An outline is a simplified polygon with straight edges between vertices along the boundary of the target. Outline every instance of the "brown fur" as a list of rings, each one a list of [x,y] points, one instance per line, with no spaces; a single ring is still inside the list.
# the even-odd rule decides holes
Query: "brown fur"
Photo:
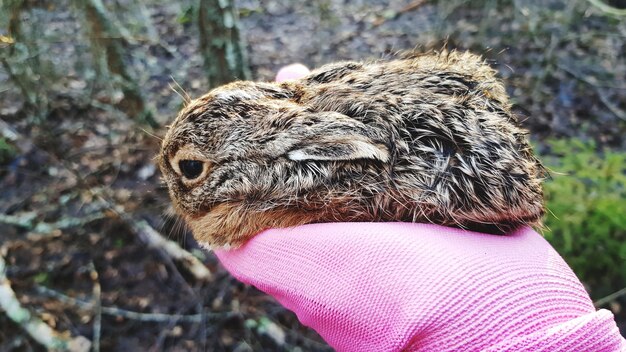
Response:
[[[301,79],[282,83],[236,82],[213,90],[185,107],[171,126],[163,142],[159,163],[176,208],[188,222],[199,242],[210,245],[239,245],[265,228],[290,226],[313,222],[344,221],[401,221],[428,222],[483,231],[505,232],[524,224],[538,225],[543,213],[543,196],[541,186],[544,169],[533,155],[526,134],[511,111],[505,89],[493,70],[478,57],[469,53],[447,52],[391,61],[368,63],[343,62],[324,66]],[[202,177],[188,181],[172,161],[189,159],[204,162]]]
[[[304,224],[316,221],[315,213],[309,214],[306,212],[295,209],[274,209],[262,212],[254,211],[247,211],[243,208],[237,205],[223,203],[218,205],[205,215],[194,218],[187,219],[196,238],[199,243],[209,243],[214,246],[236,245],[241,243],[248,239],[247,234],[253,234],[257,233],[262,229],[286,227]],[[216,237],[211,235],[217,233],[228,233],[230,237]]]

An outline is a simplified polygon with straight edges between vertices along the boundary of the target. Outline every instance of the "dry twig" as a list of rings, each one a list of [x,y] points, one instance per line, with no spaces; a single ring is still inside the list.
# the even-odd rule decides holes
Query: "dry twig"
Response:
[[[101,325],[102,320],[101,293],[101,288],[99,280],[99,275],[97,271],[93,262],[90,262],[89,265],[90,273],[90,277],[93,283],[93,290],[92,288],[93,295],[94,307],[95,313],[93,325],[92,350],[94,352],[100,352]]]
[[[600,10],[606,14],[607,14],[615,16],[626,16],[626,9],[622,9],[611,6],[600,0],[588,0],[589,3]]]
[[[428,0],[415,0],[405,6],[401,9],[391,15],[386,17],[382,17],[373,22],[373,27],[377,27],[383,24],[389,20],[395,20],[403,14],[415,10],[425,4]]]
[[[558,63],[557,62],[556,66],[578,80],[591,86],[595,88],[604,88],[622,90],[626,90],[626,86],[622,86],[606,84],[600,84],[595,77],[585,75],[575,70],[564,64]]]
[[[168,256],[177,261],[184,263],[186,268],[197,280],[204,281],[208,281],[212,280],[212,274],[202,262],[192,254],[180,247],[176,242],[166,239],[158,232],[153,228],[144,220],[135,221],[127,220],[127,221],[144,242],[150,246],[163,250]]]
[[[626,112],[621,109],[608,98],[604,92],[603,88],[619,89],[620,90],[626,89],[626,87],[606,85],[601,85],[596,83],[587,77],[579,73],[565,65],[561,65],[557,64],[557,67],[561,69],[580,81],[589,85],[594,88],[599,99],[607,108],[611,112],[618,118],[626,122]]]
[[[225,313],[187,314],[189,315],[180,314],[146,313],[136,312],[115,307],[111,307],[101,306],[101,314],[133,320],[147,322],[169,322],[174,321],[192,323],[199,323],[206,319],[223,319],[237,315],[237,313],[229,312]],[[57,291],[43,286],[37,286],[36,288],[39,293],[56,299],[67,304],[73,305],[88,310],[94,310],[94,304],[90,302],[68,296]]]
[[[598,308],[606,304],[614,301],[618,298],[626,295],[626,287],[624,287],[624,288],[598,300],[594,302],[594,306]]]
[[[610,101],[610,100],[600,88],[596,88],[596,92],[600,100],[615,116],[624,121],[626,121],[626,113],[625,111],[620,109],[617,105]]]
[[[0,214],[0,223],[4,223],[10,225],[25,228],[36,233],[51,233],[56,230],[60,230],[85,225],[93,221],[107,217],[106,213],[98,212],[80,217],[73,217],[63,218],[53,223],[43,222],[35,222],[35,220],[39,215],[34,212],[26,212],[16,215],[12,215]]]
[[[6,276],[6,263],[4,260],[4,256],[6,249],[2,248],[0,251],[0,307],[10,319],[23,329],[36,341],[49,350],[58,351],[86,352],[90,349],[91,343],[89,340],[82,336],[73,337],[62,334],[54,330],[48,325],[21,305],[14,292],[11,287],[10,282]]]

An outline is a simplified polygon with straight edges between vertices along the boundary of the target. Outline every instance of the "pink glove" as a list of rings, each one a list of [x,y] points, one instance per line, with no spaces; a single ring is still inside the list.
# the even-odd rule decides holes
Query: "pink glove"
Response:
[[[626,341],[621,337],[611,312],[603,310],[596,311],[582,285],[564,261],[540,235],[527,227],[506,236],[488,235],[433,225],[402,223],[330,223],[306,225],[294,228],[268,230],[258,235],[241,248],[229,251],[215,251],[221,262],[235,277],[273,296],[283,305],[296,313],[301,322],[317,331],[330,345],[340,351],[588,351],[626,351]]]
[[[297,79],[306,75],[311,71],[307,67],[298,63],[288,65],[281,68],[276,74],[275,81],[279,82],[283,82],[289,80]]]

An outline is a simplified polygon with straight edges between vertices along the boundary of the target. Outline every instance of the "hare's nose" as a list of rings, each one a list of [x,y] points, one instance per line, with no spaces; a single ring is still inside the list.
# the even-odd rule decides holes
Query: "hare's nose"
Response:
[[[192,180],[200,176],[203,172],[204,164],[202,161],[194,160],[179,160],[179,168],[184,177],[190,180]]]

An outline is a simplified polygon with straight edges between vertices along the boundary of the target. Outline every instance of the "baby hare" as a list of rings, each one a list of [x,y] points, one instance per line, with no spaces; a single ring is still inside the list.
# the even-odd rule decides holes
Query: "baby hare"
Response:
[[[521,129],[513,112],[503,85],[495,76],[496,72],[476,55],[452,51],[436,54],[424,54],[402,59],[369,63],[343,62],[323,66],[300,79],[280,83],[236,82],[218,88],[188,104],[169,128],[159,156],[160,167],[177,210],[187,222],[199,243],[205,246],[238,246],[264,229],[318,222],[358,221],[394,221],[427,222],[485,232],[504,233],[522,225],[538,225],[544,212],[542,186],[544,169],[533,155],[525,130]]]

